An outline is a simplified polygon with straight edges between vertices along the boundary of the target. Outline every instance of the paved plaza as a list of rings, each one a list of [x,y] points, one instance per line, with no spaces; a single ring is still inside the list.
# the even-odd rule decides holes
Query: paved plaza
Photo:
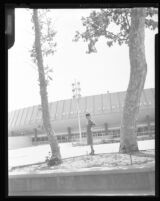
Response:
[[[40,162],[44,162],[46,157],[50,151],[50,147],[49,144],[45,144],[47,145],[41,145],[24,148],[21,148],[13,150],[9,150],[8,155],[9,153],[9,168],[13,167],[26,165],[31,164],[39,163]],[[60,147],[62,158],[67,158],[76,156],[85,155],[90,153],[90,147],[88,146],[72,146],[72,143],[62,143],[61,142]],[[95,145],[95,152],[96,154],[105,153],[115,153],[119,151],[119,143],[113,143],[111,144],[103,144]],[[147,140],[143,141],[138,141],[138,144],[139,150],[143,150],[154,149],[155,147],[155,140]]]

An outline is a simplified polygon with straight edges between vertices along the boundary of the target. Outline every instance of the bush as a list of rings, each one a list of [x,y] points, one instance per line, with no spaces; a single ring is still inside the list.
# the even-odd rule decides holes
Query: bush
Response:
[[[58,158],[54,156],[48,156],[47,155],[45,162],[46,162],[48,166],[56,166],[60,164],[61,164],[61,160]],[[50,151],[49,154],[50,155]]]
[[[62,161],[55,157],[53,158],[52,158],[47,161],[47,165],[50,166],[56,166],[60,164],[61,162]]]

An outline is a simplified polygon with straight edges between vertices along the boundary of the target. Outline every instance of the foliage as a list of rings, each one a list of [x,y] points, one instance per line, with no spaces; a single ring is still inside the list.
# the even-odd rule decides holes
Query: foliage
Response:
[[[38,10],[38,12],[39,16],[38,16],[40,28],[40,37],[42,53],[43,60],[45,61],[45,60],[49,55],[53,55],[55,53],[57,44],[54,40],[54,38],[56,34],[56,32],[53,27],[53,22],[52,24],[53,19],[49,16],[51,11],[50,9],[40,9],[42,10]],[[44,68],[45,73],[46,85],[47,85],[50,83],[48,82],[52,80],[51,74],[53,71],[53,69],[46,64]],[[34,41],[32,48],[30,52],[31,53],[30,55],[32,59],[32,60],[35,64],[37,63],[35,46],[35,42]],[[33,25],[32,28],[35,32],[35,28]],[[33,14],[31,20],[33,23]]]
[[[50,168],[52,166],[56,166],[62,163],[61,162],[57,157],[54,156],[51,156],[51,154],[49,151],[49,156],[47,156],[45,161]]]
[[[98,9],[94,10],[90,13],[89,17],[84,18],[83,16],[82,19],[82,23],[85,28],[85,31],[81,33],[77,30],[74,39],[74,41],[78,41],[80,39],[88,43],[88,49],[87,53],[97,52],[95,45],[98,40],[102,36],[106,38],[106,43],[110,48],[114,43],[118,43],[120,45],[124,44],[128,44],[129,40],[129,36],[131,20],[131,9],[129,8],[115,8],[111,9],[102,9],[98,10]],[[158,9],[156,8],[146,8],[146,17],[145,24],[146,28],[150,28],[152,30],[156,29],[158,25],[158,22],[153,19],[158,13]],[[114,26],[115,28],[112,27]]]

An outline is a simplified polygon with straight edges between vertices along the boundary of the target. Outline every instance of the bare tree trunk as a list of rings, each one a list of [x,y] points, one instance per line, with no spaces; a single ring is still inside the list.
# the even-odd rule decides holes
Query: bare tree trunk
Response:
[[[133,8],[131,14],[131,27],[129,37],[129,53],[131,70],[130,75],[130,79],[125,99],[124,107],[121,125],[120,136],[120,146],[119,151],[125,153],[133,152],[134,151],[138,151],[137,137],[136,132],[136,122],[139,110],[139,107],[141,95],[143,90],[147,72],[147,65],[145,55],[145,46],[144,42],[145,38],[145,9],[143,8]]]
[[[47,87],[44,70],[42,53],[41,46],[41,36],[38,18],[38,11],[39,10],[35,9],[33,11],[33,20],[35,28],[35,41],[36,57],[38,68],[39,77],[40,85],[41,104],[42,106],[42,114],[43,124],[46,132],[48,136],[48,139],[50,144],[52,155],[52,157],[58,159],[59,162],[61,162],[61,158],[60,149],[55,135],[54,134],[51,126],[50,117],[48,104]]]

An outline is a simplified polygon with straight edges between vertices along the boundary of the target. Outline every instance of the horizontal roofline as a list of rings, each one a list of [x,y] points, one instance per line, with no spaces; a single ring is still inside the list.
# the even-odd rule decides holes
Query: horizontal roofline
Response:
[[[88,97],[99,96],[104,95],[109,93],[110,94],[123,93],[127,91],[118,91],[116,92],[110,92],[102,93],[93,95],[83,96],[80,97],[84,98]],[[23,108],[16,109],[9,112],[7,113],[10,113],[20,110],[33,107],[35,106],[39,106],[42,104],[35,104],[35,105],[23,107]],[[68,99],[64,99],[50,102],[48,103],[50,104],[62,101],[71,100],[72,98]],[[154,89],[156,88],[146,88],[144,89],[142,90],[149,90]]]

